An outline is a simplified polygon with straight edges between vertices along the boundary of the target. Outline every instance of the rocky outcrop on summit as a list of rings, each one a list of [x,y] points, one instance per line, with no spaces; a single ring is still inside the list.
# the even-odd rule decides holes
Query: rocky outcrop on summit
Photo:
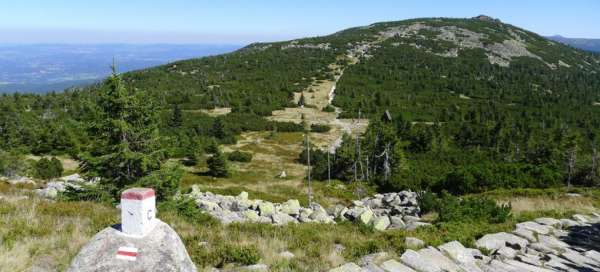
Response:
[[[351,262],[329,271],[379,271],[434,272],[450,271],[479,272],[512,272],[589,271],[600,271],[600,215],[594,214],[590,216],[576,215],[571,219],[539,218],[535,220],[517,224],[515,230],[511,233],[504,232],[486,235],[476,241],[476,246],[488,253],[484,254],[479,249],[467,248],[457,241],[446,243],[436,247],[428,247],[420,249],[408,249],[400,256],[399,260],[370,258],[376,254],[365,256],[359,266]],[[380,256],[387,255],[383,253],[376,253]]]
[[[376,230],[397,229],[415,229],[429,224],[420,221],[417,193],[405,191],[397,193],[379,194],[372,197],[356,201],[349,207],[339,205],[326,209],[315,202],[309,207],[302,207],[298,200],[292,199],[282,203],[274,203],[262,200],[248,198],[248,194],[244,192],[237,196],[225,196],[208,192],[201,192],[198,187],[192,186],[192,192],[186,196],[194,199],[199,207],[225,224],[237,222],[245,222],[266,223],[278,225],[285,225],[291,223],[322,223],[331,224],[338,220],[350,220],[373,226]]]
[[[526,33],[518,33],[511,30],[507,32],[510,34],[511,39],[506,39],[500,42],[489,42],[489,38],[487,34],[475,32],[468,29],[455,26],[431,26],[422,22],[417,22],[406,26],[392,27],[380,33],[381,39],[387,39],[395,37],[414,39],[425,39],[452,44],[454,47],[445,52],[438,52],[429,48],[424,48],[420,45],[415,43],[410,43],[411,46],[422,49],[433,54],[444,57],[457,57],[460,50],[467,49],[484,49],[491,64],[497,64],[503,67],[508,67],[513,58],[522,57],[529,57],[544,61],[541,57],[529,51],[523,37],[527,35]],[[432,37],[426,37],[422,35],[422,31],[427,31],[436,34]],[[556,65],[546,63],[549,67],[556,68]]]

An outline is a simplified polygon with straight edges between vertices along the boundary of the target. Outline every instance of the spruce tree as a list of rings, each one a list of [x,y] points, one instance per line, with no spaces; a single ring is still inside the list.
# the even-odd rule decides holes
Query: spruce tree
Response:
[[[113,66],[112,74],[106,81],[99,93],[97,118],[92,126],[90,135],[95,135],[89,149],[82,157],[82,167],[86,175],[92,177],[100,177],[100,186],[103,191],[109,193],[112,197],[116,197],[122,189],[135,183],[142,178],[161,168],[162,161],[165,159],[163,150],[159,147],[158,110],[132,90],[127,89]]]
[[[209,169],[209,173],[211,176],[218,177],[227,177],[229,176],[229,172],[227,160],[224,154],[219,150],[217,150],[217,152],[210,157],[207,161],[207,162]]]
[[[171,119],[169,121],[169,126],[174,128],[181,127],[183,124],[183,118],[182,111],[179,105],[178,104],[174,104],[173,106]]]
[[[297,104],[300,108],[301,107],[305,106],[305,97],[303,92],[302,92],[298,102]]]

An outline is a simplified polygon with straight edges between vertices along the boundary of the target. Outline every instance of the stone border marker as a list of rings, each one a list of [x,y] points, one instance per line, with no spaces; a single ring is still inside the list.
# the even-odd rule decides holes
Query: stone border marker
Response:
[[[121,193],[121,224],[108,227],[97,234],[84,246],[71,262],[68,272],[103,272],[107,271],[114,272],[150,271],[173,272],[196,272],[197,270],[190,258],[182,241],[175,231],[167,224],[156,218],[156,195],[154,190],[149,188],[131,188]]]
[[[131,188],[121,193],[121,216],[122,218],[121,229],[124,234],[137,237],[142,237],[148,234],[153,229],[156,224],[156,199],[154,190],[149,188]]]

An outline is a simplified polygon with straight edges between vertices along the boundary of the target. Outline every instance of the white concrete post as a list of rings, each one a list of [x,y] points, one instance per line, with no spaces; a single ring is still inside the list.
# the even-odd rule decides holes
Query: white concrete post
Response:
[[[121,194],[121,218],[122,216],[121,228],[122,232],[127,235],[139,237],[143,237],[151,231],[155,225],[156,221],[156,206],[155,208],[156,199],[154,190],[149,188],[132,188],[125,191]]]

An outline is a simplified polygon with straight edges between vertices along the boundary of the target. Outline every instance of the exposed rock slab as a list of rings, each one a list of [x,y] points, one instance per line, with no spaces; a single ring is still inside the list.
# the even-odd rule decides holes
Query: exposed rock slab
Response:
[[[188,254],[183,243],[175,231],[168,225],[157,219],[156,225],[152,231],[143,238],[135,238],[123,235],[116,227],[109,227],[100,232],[91,239],[81,250],[72,262],[68,270],[70,272],[106,271],[117,272],[144,271],[197,271]],[[134,260],[126,260],[117,258],[117,253],[121,247],[137,248],[137,255]]]

